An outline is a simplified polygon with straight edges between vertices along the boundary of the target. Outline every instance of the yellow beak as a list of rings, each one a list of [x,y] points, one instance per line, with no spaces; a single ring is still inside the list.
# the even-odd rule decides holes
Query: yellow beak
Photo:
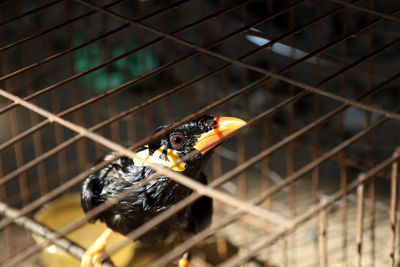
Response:
[[[235,131],[243,127],[247,124],[244,120],[232,117],[217,117],[213,119],[217,122],[216,123],[211,130],[201,135],[194,146],[194,148],[201,152],[203,154],[205,153],[219,144],[232,136],[236,133]]]

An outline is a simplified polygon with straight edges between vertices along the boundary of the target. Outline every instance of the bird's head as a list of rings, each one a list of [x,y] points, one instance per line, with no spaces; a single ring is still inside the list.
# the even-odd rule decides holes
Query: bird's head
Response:
[[[157,141],[145,146],[138,151],[134,161],[135,165],[140,166],[145,166],[151,163],[160,164],[179,172],[183,173],[189,176],[195,175],[194,171],[201,171],[208,159],[211,151],[218,145],[234,134],[236,130],[244,126],[246,122],[240,119],[232,117],[218,117],[204,116],[196,120],[186,123],[178,127]],[[169,126],[169,125],[158,127],[155,132],[159,131]],[[185,162],[180,161],[184,158]]]

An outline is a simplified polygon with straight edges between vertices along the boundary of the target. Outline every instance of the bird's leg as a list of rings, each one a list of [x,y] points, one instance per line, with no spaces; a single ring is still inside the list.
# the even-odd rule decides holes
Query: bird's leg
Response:
[[[186,252],[185,252],[179,260],[179,267],[189,267],[191,256],[191,255],[190,251]]]
[[[110,228],[107,228],[95,241],[86,251],[84,255],[82,256],[81,261],[81,267],[101,267],[101,261],[99,260],[101,256],[105,249],[107,243],[111,236],[112,236],[113,232]]]

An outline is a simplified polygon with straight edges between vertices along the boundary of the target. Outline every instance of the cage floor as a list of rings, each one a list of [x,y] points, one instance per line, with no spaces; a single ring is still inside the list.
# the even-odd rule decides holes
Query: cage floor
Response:
[[[348,195],[325,212],[324,211],[304,224],[295,231],[267,249],[248,266],[292,266],[310,267],[315,266],[355,266],[357,254],[357,199],[356,192]],[[384,193],[376,195],[374,213],[370,213],[371,205],[368,197],[364,197],[364,211],[362,253],[362,266],[387,266],[389,262],[389,253],[390,227],[389,216],[390,212],[389,195]],[[263,233],[258,227],[249,227],[247,223],[237,222],[233,225],[225,229],[224,233],[229,241],[238,246],[242,246],[257,241]],[[295,208],[297,213],[306,212],[313,204],[313,199],[310,195],[311,179],[305,179],[296,183],[295,200]],[[269,205],[273,210],[285,214],[289,214],[286,193],[279,193],[277,197],[271,200]],[[321,192],[327,192],[332,191],[329,185],[333,182],[321,184]],[[330,194],[320,197],[322,202]],[[323,255],[323,246],[325,246],[326,256]],[[368,195],[368,188],[364,193]],[[322,263],[324,256],[326,263]],[[326,217],[324,229],[324,216]],[[375,220],[371,220],[373,215]]]
[[[301,226],[297,230],[271,246],[246,266],[294,266],[309,267],[318,265],[323,266],[320,261],[323,261],[322,246],[326,246],[326,266],[353,266],[357,256],[356,227],[356,221],[357,208],[356,193],[347,195],[345,205],[343,200],[338,202],[325,213],[321,212],[319,217],[314,218]],[[389,211],[389,196],[384,194],[378,194],[375,200],[375,225],[371,225],[370,203],[368,198],[364,198],[364,218],[362,254],[362,266],[387,266],[389,259],[389,240],[390,234]],[[230,243],[237,247],[256,242],[262,233],[260,228],[249,226],[249,222],[245,219],[235,223],[224,229],[223,235]],[[296,183],[295,204],[297,212],[306,211],[314,202],[310,196],[311,179],[305,179]],[[33,241],[28,232],[18,226],[12,226],[11,233],[16,241],[15,246],[29,246]],[[275,196],[268,205],[274,210],[278,210],[282,213],[289,213],[287,202],[287,195],[284,191]],[[39,253],[25,262],[23,266],[39,267],[44,266],[41,262]],[[224,215],[224,211],[216,204],[215,219]],[[329,183],[323,183],[321,192],[330,192],[330,187]],[[0,250],[5,251],[4,235],[0,235]],[[323,215],[326,215],[326,237],[323,237]],[[250,184],[250,192],[257,189]],[[138,266],[134,258],[131,266]],[[343,215],[344,205],[346,209],[346,219]],[[203,266],[195,261],[193,266]]]

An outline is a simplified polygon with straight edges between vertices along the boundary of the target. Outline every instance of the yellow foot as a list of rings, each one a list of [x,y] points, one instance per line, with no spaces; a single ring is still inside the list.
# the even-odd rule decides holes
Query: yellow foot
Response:
[[[81,260],[81,267],[101,267],[102,263],[100,260],[99,260],[103,252],[104,251],[97,251],[99,252],[91,253],[85,252]]]
[[[190,254],[191,253],[187,252],[186,253],[182,255],[182,256],[179,260],[179,267],[189,267],[190,263]]]
[[[81,267],[101,267],[102,261],[101,263],[100,259],[103,254],[105,250],[106,244],[113,232],[111,229],[106,229],[98,239],[88,248],[83,256],[82,255],[81,262]]]

